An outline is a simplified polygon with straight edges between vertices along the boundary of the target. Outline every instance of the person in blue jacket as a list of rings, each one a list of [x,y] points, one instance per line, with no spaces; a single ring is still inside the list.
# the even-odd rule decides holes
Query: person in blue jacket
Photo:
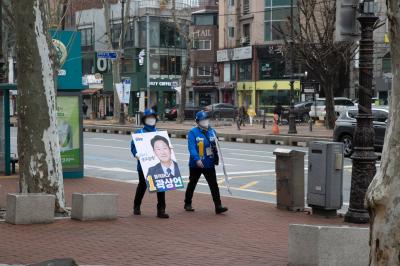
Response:
[[[147,188],[147,186],[142,168],[139,159],[136,148],[133,141],[132,139],[131,144],[131,153],[137,160],[138,158],[137,169],[139,177],[139,183],[137,187],[134,202],[133,211],[134,215],[141,215],[140,207],[145,193]],[[157,130],[156,128],[157,116],[153,109],[145,109],[142,119],[144,126],[142,129],[138,129],[135,133],[139,133],[156,132]],[[157,208],[157,217],[162,218],[169,218],[169,215],[165,211],[166,206],[165,199],[165,192],[157,192],[157,197],[158,201]]]
[[[218,163],[219,159],[216,144],[216,132],[209,124],[209,119],[207,113],[203,111],[201,111],[196,114],[196,120],[197,126],[190,131],[188,135],[188,147],[190,155],[189,163],[190,173],[188,186],[186,191],[184,209],[187,211],[193,211],[192,202],[193,194],[198,181],[202,174],[203,174],[209,186],[215,206],[215,212],[218,214],[228,211],[228,208],[222,206],[220,196],[215,167]]]

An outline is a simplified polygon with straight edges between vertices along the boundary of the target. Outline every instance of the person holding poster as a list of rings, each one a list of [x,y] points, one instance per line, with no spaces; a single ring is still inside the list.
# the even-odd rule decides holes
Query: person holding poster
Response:
[[[145,193],[147,188],[147,186],[141,164],[140,163],[140,158],[137,151],[134,141],[132,139],[131,144],[131,151],[133,156],[138,160],[137,169],[139,177],[139,183],[137,187],[134,201],[133,212],[134,215],[141,215],[140,207]],[[140,133],[155,132],[157,131],[156,127],[157,117],[156,113],[151,109],[146,109],[142,118],[142,123],[145,124],[143,128],[136,131],[136,133]],[[157,198],[158,202],[157,207],[157,217],[162,218],[169,218],[169,215],[165,211],[166,206],[165,199],[165,192],[157,192]]]
[[[184,209],[187,211],[193,211],[192,202],[193,194],[200,176],[203,174],[209,186],[215,206],[216,215],[225,212],[229,209],[222,206],[216,174],[215,165],[218,165],[219,161],[218,151],[216,145],[216,132],[209,124],[209,119],[207,115],[204,111],[201,111],[196,114],[196,120],[197,126],[190,131],[188,135],[188,147],[190,154],[189,166],[190,170],[189,182],[186,191]]]

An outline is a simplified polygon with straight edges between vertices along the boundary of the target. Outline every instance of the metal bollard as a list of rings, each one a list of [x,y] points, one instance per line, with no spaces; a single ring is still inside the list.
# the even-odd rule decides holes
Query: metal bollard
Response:
[[[313,128],[312,129],[313,125],[312,126],[313,123],[312,118],[310,118],[308,124],[309,122],[309,131],[312,132]]]
[[[263,129],[265,129],[266,123],[266,114],[264,111],[263,118]]]

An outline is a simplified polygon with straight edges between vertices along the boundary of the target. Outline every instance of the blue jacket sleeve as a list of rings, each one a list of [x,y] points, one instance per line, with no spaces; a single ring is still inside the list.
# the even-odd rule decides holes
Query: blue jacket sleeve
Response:
[[[133,139],[131,142],[131,152],[134,157],[136,156],[137,152]]]
[[[188,135],[188,147],[190,155],[195,161],[197,161],[201,159],[196,148],[197,145],[195,135],[193,131],[190,131]]]

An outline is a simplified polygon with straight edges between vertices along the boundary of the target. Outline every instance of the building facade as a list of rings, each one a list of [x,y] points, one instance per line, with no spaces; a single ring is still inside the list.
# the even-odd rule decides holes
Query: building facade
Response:
[[[218,6],[216,1],[209,1],[206,3],[193,10],[192,15],[191,38],[192,36],[191,63],[191,88],[189,91],[189,104],[198,107],[202,107],[219,102],[220,97],[218,88],[219,76],[219,70],[217,64],[216,55],[218,48]]]
[[[177,105],[177,95],[175,88],[179,86],[182,70],[186,61],[187,55],[186,43],[178,31],[176,25],[171,19],[172,14],[171,10],[172,6],[168,3],[161,5],[159,1],[131,1],[129,10],[124,14],[128,14],[125,41],[123,45],[124,55],[122,63],[121,80],[113,82],[112,75],[111,60],[98,57],[99,52],[114,51],[120,56],[119,41],[121,30],[121,3],[112,4],[109,12],[111,37],[111,47],[109,47],[106,37],[106,23],[103,8],[93,8],[77,11],[75,15],[75,26],[82,36],[81,44],[83,53],[82,63],[84,75],[89,76],[94,75],[102,77],[102,85],[96,84],[95,88],[84,91],[85,98],[94,117],[99,117],[111,116],[113,112],[114,84],[127,79],[131,80],[131,95],[128,113],[132,114],[146,107],[149,101],[151,107],[160,110]],[[177,20],[183,30],[190,31],[185,25],[190,21],[190,8],[185,0],[177,1]],[[149,33],[149,74],[147,70],[147,33]],[[147,84],[150,87],[150,95],[147,95]],[[149,85],[147,81],[147,75],[149,75]]]
[[[237,105],[256,109],[259,114],[265,112],[270,113],[277,104],[290,105],[290,78],[288,66],[288,57],[285,53],[283,37],[279,28],[283,27],[291,11],[290,0],[227,0],[219,2],[219,49],[217,53],[217,59],[221,73],[219,87],[222,102],[233,102]],[[296,79],[294,83],[295,93],[295,98],[299,100],[300,81]]]

